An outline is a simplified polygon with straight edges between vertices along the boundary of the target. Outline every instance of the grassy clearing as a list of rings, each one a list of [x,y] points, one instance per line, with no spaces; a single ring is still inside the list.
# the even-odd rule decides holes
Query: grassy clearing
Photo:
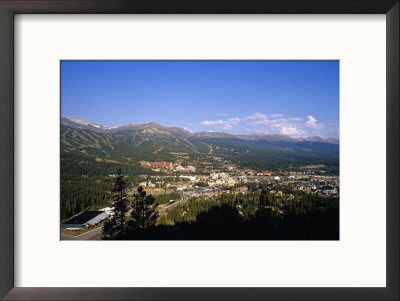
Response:
[[[323,168],[326,166],[323,164],[317,164],[313,165],[310,165],[300,166],[300,169],[312,169]]]
[[[95,160],[97,162],[108,163],[112,163],[119,164],[122,163],[114,160],[102,158],[96,157]]]

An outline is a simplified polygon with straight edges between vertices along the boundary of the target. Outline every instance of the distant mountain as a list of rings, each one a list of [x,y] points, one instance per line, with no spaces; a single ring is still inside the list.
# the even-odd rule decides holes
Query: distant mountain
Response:
[[[179,159],[190,157],[194,160],[208,160],[213,157],[218,157],[252,166],[261,166],[266,162],[272,162],[277,160],[317,162],[338,162],[339,152],[339,145],[337,139],[324,139],[320,137],[314,137],[295,139],[285,135],[273,134],[234,135],[221,132],[204,132],[192,133],[179,127],[166,127],[154,122],[142,124],[130,124],[115,128],[99,125],[88,121],[65,117],[61,118],[61,136],[62,168],[78,169],[84,172],[87,168],[99,170],[101,164],[117,164],[138,169],[137,162],[142,160],[157,161],[175,161]],[[67,165],[66,157],[70,158]]]
[[[190,139],[191,133],[179,127],[165,127],[153,122],[145,124],[131,124],[115,128],[111,128],[102,126],[94,126],[86,122],[77,121],[63,118],[61,126],[61,150],[66,153],[93,156],[100,158],[104,158],[121,161],[127,158],[133,160],[152,160],[156,159],[167,160],[171,159],[172,154],[177,153],[191,154],[196,153],[202,154],[210,151],[210,147],[205,143],[194,139]]]
[[[335,144],[339,144],[339,140],[335,138],[326,138],[324,142]]]
[[[336,138],[331,138],[325,139],[318,136],[315,136],[311,137],[307,137],[298,139],[302,141],[319,142],[330,143],[335,144],[339,144],[339,140],[335,139]]]
[[[67,117],[61,117],[61,125],[76,129],[86,129],[95,131],[100,133],[104,133],[116,135],[122,135],[135,132],[146,135],[153,136],[167,135],[168,136],[174,135],[187,138],[196,138],[200,139],[204,138],[233,139],[239,139],[251,141],[267,140],[265,141],[298,142],[304,141],[311,142],[317,142],[339,144],[338,140],[334,138],[325,139],[318,136],[298,138],[291,138],[290,136],[279,134],[260,134],[240,135],[236,135],[223,132],[200,132],[192,133],[180,127],[171,127],[163,126],[155,122],[140,124],[129,124],[118,127],[109,127],[100,125],[84,120]]]
[[[246,140],[258,140],[277,141],[297,141],[297,140],[290,137],[290,136],[278,134],[253,134],[249,135],[237,135],[237,139],[238,138]]]
[[[177,135],[187,137],[191,135],[191,132],[188,131],[179,127],[169,127],[163,126],[155,122],[149,122],[151,123],[139,124],[129,124],[124,126],[118,127],[112,129],[108,132],[113,133],[120,134],[124,132],[138,132],[150,134],[156,134],[156,133],[168,135]]]
[[[237,136],[235,135],[230,134],[222,132],[197,132],[195,133],[194,133],[190,136],[197,138],[237,138]]]
[[[68,126],[72,128],[81,129],[87,129],[102,132],[112,129],[111,127],[108,127],[96,124],[89,121],[78,119],[67,117],[62,117],[61,120],[61,125]]]

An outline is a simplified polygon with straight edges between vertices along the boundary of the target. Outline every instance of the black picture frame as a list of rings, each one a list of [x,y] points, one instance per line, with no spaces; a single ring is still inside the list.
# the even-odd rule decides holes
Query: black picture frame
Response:
[[[0,297],[10,300],[230,300],[399,300],[399,158],[399,108],[399,11],[400,7],[399,0],[228,0],[222,1],[206,0],[62,0],[0,0],[0,179]],[[14,118],[14,14],[37,14],[39,13],[51,14],[66,13],[104,14],[113,13],[136,14],[277,14],[386,14],[387,71],[386,102],[387,161],[386,166],[386,211],[387,224],[386,235],[386,269],[387,286],[383,288],[207,288],[44,288],[14,288],[14,213]]]

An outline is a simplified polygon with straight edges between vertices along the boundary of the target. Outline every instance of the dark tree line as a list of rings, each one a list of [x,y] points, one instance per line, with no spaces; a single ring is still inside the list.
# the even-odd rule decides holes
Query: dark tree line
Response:
[[[219,198],[203,199],[195,198],[160,217],[158,231],[154,232],[153,239],[267,239],[293,239],[297,240],[308,239],[324,239],[328,240],[339,239],[339,200],[335,198],[322,198],[301,192],[287,196],[279,197],[264,189],[245,194],[224,193]]]

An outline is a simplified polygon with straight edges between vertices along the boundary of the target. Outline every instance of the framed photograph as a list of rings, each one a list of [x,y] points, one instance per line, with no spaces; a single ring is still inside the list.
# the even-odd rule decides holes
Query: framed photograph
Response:
[[[240,60],[190,61],[61,61],[61,154],[60,202],[61,240],[270,240],[339,240],[339,61],[244,61]],[[116,91],[120,94],[112,101],[108,101]]]
[[[101,300],[305,300],[345,299],[350,300],[399,300],[399,187],[399,1],[226,1],[222,2],[134,1],[0,1],[1,139],[1,277],[0,296],[6,300],[44,299]]]

